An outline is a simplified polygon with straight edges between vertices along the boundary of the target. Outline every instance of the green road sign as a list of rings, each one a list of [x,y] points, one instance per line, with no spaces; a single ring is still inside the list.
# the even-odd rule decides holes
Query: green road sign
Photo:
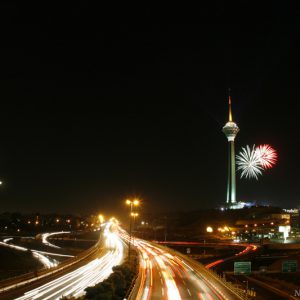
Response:
[[[286,260],[288,261],[283,261],[282,264],[282,272],[296,272],[297,270],[297,261],[295,260]]]
[[[251,262],[245,261],[247,262],[234,262],[234,274],[237,275],[243,275],[247,274],[246,275],[251,273]]]

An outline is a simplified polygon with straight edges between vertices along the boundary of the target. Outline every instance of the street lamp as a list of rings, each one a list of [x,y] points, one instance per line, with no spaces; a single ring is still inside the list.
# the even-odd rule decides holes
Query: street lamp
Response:
[[[132,199],[134,200],[127,199],[126,201],[126,205],[130,206],[130,224],[129,235],[130,235],[128,247],[128,259],[130,262],[130,250],[131,246],[132,232],[132,217],[136,218],[135,217],[138,215],[134,216],[133,216],[133,208],[134,206],[138,206],[140,203],[141,202],[137,199]],[[134,213],[134,214],[138,214],[136,213]]]
[[[132,233],[133,243],[134,245],[134,238],[135,224],[136,216],[137,218],[139,214],[137,212],[133,212],[132,211],[131,216],[133,219]]]
[[[213,228],[210,226],[209,225],[206,229],[206,230],[208,233],[212,233],[213,232]]]
[[[101,214],[99,214],[98,217],[99,222],[101,225],[104,221],[104,216]]]

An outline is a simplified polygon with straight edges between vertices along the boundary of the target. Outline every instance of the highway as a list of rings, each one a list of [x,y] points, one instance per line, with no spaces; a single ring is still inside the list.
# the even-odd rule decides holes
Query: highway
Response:
[[[147,241],[136,239],[134,243],[138,250],[141,258],[140,263],[140,270],[136,285],[131,294],[129,299],[147,300],[152,299],[167,299],[171,300],[188,299],[213,300],[228,299],[228,300],[243,299],[237,294],[222,283],[222,280],[215,277],[211,272],[196,262],[170,249],[161,247]]]
[[[49,268],[56,267],[58,264],[56,260],[52,258],[48,258],[53,256],[68,257],[73,257],[75,256],[63,254],[50,252],[31,249],[19,246],[12,243],[13,238],[7,238],[3,240],[3,242],[0,241],[0,245],[3,246],[14,249],[16,250],[25,252],[29,250],[32,252],[33,256],[43,264],[45,268]],[[44,234],[46,238],[43,238],[43,243],[45,243],[47,237],[51,235],[55,235],[60,234],[66,232],[59,232],[61,233]],[[51,244],[53,248],[53,246],[57,248],[60,248]]]
[[[245,247],[244,250],[243,250],[238,253],[237,253],[233,256],[228,257],[223,259],[220,259],[211,263],[207,264],[205,267],[208,269],[210,269],[217,266],[218,265],[224,262],[225,262],[229,261],[234,260],[240,257],[240,256],[247,255],[252,252],[256,251],[258,248],[258,246],[257,245],[245,244],[239,244],[239,246],[241,246]],[[233,243],[232,245],[234,245]]]
[[[45,233],[41,235],[42,237],[42,243],[48,246],[59,249],[60,247],[51,243],[48,241],[48,237],[55,235],[66,234],[71,233],[68,231],[63,231],[59,232]]]
[[[81,266],[54,279],[50,280],[48,279],[37,287],[27,290],[17,297],[8,295],[5,299],[31,300],[36,299],[45,300],[58,299],[63,296],[73,296],[77,297],[84,294],[84,289],[89,286],[92,286],[106,279],[112,273],[112,267],[121,263],[123,259],[124,250],[124,246],[123,242],[118,235],[114,232],[115,226],[111,223],[107,223],[103,233],[105,242],[104,248],[98,252],[98,257],[97,257]],[[36,281],[33,285],[37,285]]]

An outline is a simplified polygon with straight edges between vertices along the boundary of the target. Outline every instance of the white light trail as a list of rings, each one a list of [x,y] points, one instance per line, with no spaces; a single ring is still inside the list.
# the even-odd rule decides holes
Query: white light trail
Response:
[[[165,249],[156,246],[152,243],[136,239],[136,246],[140,253],[141,264],[140,265],[140,286],[134,293],[131,299],[140,299],[144,300],[153,299],[163,299],[174,300],[199,298],[203,300],[221,300],[238,299],[231,292],[202,266],[197,266],[179,255],[175,252],[169,249]],[[154,281],[156,286],[151,286]],[[151,269],[155,269],[154,273]]]
[[[6,243],[4,242],[0,242],[0,246],[1,245],[11,248],[21,251],[31,251],[34,257],[40,261],[44,266],[44,267],[49,268],[57,266],[57,264],[56,260],[52,259],[50,259],[44,255],[42,254],[48,254],[45,252],[33,250],[23,247],[11,244]],[[6,239],[6,241],[8,240],[10,239]]]
[[[62,234],[67,234],[71,232],[67,232],[61,231],[62,232],[58,232],[46,233],[42,234],[42,243],[43,243],[48,246],[55,248],[62,248],[58,246],[51,243],[47,240],[50,236]]]
[[[31,300],[38,299],[43,300],[58,299],[63,296],[72,296],[77,297],[83,295],[86,287],[92,286],[106,279],[112,272],[112,267],[119,264],[122,262],[124,249],[122,241],[116,234],[109,231],[112,224],[108,223],[104,231],[104,234],[106,238],[109,249],[105,255],[99,258],[93,260],[89,263],[79,268],[33,290],[16,299],[21,300]]]

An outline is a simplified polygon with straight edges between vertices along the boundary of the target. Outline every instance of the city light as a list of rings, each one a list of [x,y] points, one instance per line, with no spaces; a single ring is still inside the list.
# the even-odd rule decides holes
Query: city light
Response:
[[[104,216],[101,214],[99,214],[98,217],[100,223],[102,224],[104,221]]]
[[[278,231],[282,233],[283,233],[284,242],[286,242],[287,237],[289,236],[289,232],[291,231],[291,226],[289,225],[285,225],[283,226],[279,226],[279,227]]]
[[[136,199],[133,200],[127,199],[126,202],[127,205],[131,205],[132,207],[132,205],[137,206],[140,204],[140,200]]]
[[[212,233],[213,232],[213,228],[210,226],[209,225],[206,229],[206,230],[208,233]]]

